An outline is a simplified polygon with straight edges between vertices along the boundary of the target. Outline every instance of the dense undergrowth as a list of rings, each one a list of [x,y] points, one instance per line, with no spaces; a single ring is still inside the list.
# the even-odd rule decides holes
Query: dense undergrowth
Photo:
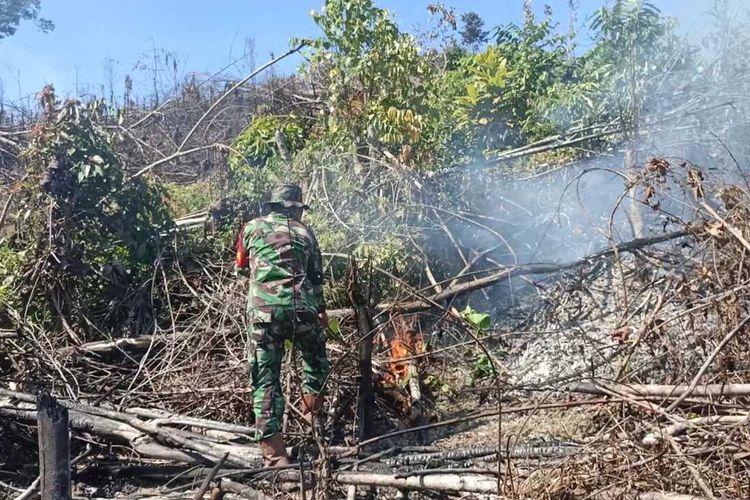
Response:
[[[192,253],[209,262],[230,261],[233,236],[242,221],[259,212],[259,202],[274,182],[302,179],[314,210],[307,216],[327,254],[332,307],[346,305],[346,293],[341,287],[347,255],[368,259],[382,272],[374,275],[377,300],[394,300],[406,285],[421,288],[453,276],[467,266],[481,270],[526,260],[559,260],[555,252],[533,241],[548,230],[538,229],[525,236],[515,220],[496,218],[511,180],[582,161],[630,172],[636,167],[637,151],[690,157],[695,164],[710,159],[713,167],[732,171],[732,162],[744,159],[745,149],[735,150],[735,140],[746,127],[746,101],[725,102],[742,84],[745,67],[730,58],[724,43],[728,11],[713,12],[718,30],[704,41],[711,51],[701,55],[652,4],[625,0],[599,10],[590,20],[594,46],[578,54],[575,33],[561,34],[548,11],[540,21],[528,14],[524,23],[458,35],[455,11],[442,5],[430,8],[438,22],[423,47],[414,35],[401,31],[387,13],[367,0],[330,0],[314,18],[322,33],[318,39],[304,40],[309,64],[287,84],[293,91],[320,96],[301,101],[285,96],[282,111],[259,101],[247,125],[223,151],[218,159],[208,149],[186,156],[177,148],[173,174],[143,143],[169,132],[177,142],[188,140],[183,125],[171,132],[128,109],[112,110],[103,102],[57,102],[51,87],[41,94],[41,116],[17,161],[24,176],[9,185],[13,195],[3,213],[0,317],[7,328],[20,328],[30,318],[44,330],[59,330],[77,341],[145,333],[169,318],[160,312],[165,300],[156,279]],[[203,232],[172,234],[171,220],[208,211],[210,222]],[[622,143],[625,150],[621,165],[593,158],[593,152],[617,150]],[[182,95],[184,109],[199,117],[190,103],[202,98],[193,80]],[[194,156],[200,167],[185,180],[176,175]],[[134,172],[151,165],[156,177],[133,176]],[[486,250],[488,240],[495,240],[486,260],[471,256]],[[735,28],[736,43],[750,43],[740,27]],[[174,113],[180,107],[167,102],[161,113]],[[640,194],[632,193],[625,205],[637,205]],[[669,132],[678,128],[683,130],[679,144]],[[594,208],[593,217],[604,217],[603,207]],[[705,142],[708,134],[723,141]],[[634,175],[620,185],[633,185]]]

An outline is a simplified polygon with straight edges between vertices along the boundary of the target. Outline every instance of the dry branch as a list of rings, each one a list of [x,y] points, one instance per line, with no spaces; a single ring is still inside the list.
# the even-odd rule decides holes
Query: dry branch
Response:
[[[707,498],[702,496],[698,496],[682,494],[678,493],[666,492],[647,492],[643,493],[631,495],[636,499],[639,500],[707,500]],[[629,498],[627,495],[625,498]]]
[[[197,129],[210,113],[215,109],[230,95],[243,85],[262,72],[266,69],[274,65],[278,62],[299,51],[307,44],[301,43],[283,54],[269,61],[235,84],[225,92],[215,101],[212,104],[196,122],[184,138],[178,148],[178,152],[183,150],[183,149]]]
[[[681,238],[691,234],[686,230],[680,230],[651,237],[637,238],[600,251],[571,262],[555,264],[551,263],[527,264],[509,267],[485,277],[453,286],[449,286],[442,291],[410,302],[403,302],[379,304],[376,309],[381,310],[397,309],[400,313],[415,312],[432,308],[435,304],[503,282],[517,276],[547,274],[556,273],[569,270],[613,254],[630,252],[661,243]],[[343,309],[329,310],[329,316],[344,317],[352,314],[352,309]]]
[[[702,427],[714,425],[733,425],[746,424],[750,422],[750,415],[714,415],[716,416],[702,417],[688,420],[684,422],[669,425],[665,428],[665,432],[669,435],[675,435],[694,427]]]
[[[489,159],[484,162],[461,165],[457,165],[452,168],[447,170],[446,173],[452,173],[457,170],[485,168],[497,165],[511,160],[536,154],[574,146],[591,140],[598,139],[617,134],[621,132],[622,128],[620,124],[611,124],[595,126],[588,126],[562,134],[554,135],[520,147],[508,150],[493,158]],[[600,130],[593,132],[590,131],[598,129]]]
[[[651,396],[668,398],[681,396],[686,394],[699,397],[746,396],[750,395],[750,384],[712,384],[691,386],[685,385],[641,384],[612,384],[597,382],[586,382],[569,385],[567,391],[596,395],[609,394],[611,391],[641,396]]]
[[[402,490],[427,490],[449,492],[465,492],[491,494],[497,492],[497,480],[492,476],[473,474],[452,474],[446,473],[421,475],[405,477],[398,477],[398,474],[362,472],[347,472],[334,473],[334,478],[338,483],[348,485],[376,486],[396,488]]]
[[[193,336],[192,332],[180,332],[168,337],[161,335],[148,335],[131,338],[122,338],[112,341],[96,341],[74,346],[65,347],[58,350],[59,354],[66,355],[75,353],[98,354],[104,354],[122,350],[139,350],[146,349],[153,344],[162,342],[179,340]]]
[[[653,237],[635,239],[595,253],[572,262],[557,264],[532,264],[510,267],[485,277],[473,281],[450,286],[426,298],[404,303],[382,304],[376,307],[380,310],[397,309],[403,312],[413,312],[431,308],[434,304],[505,281],[515,276],[541,274],[549,274],[568,270],[612,254],[616,252],[621,253],[640,249],[649,246],[680,238],[689,235],[688,231],[681,230]],[[147,349],[155,343],[186,339],[196,334],[191,331],[184,331],[169,337],[158,335],[151,335],[134,338],[124,338],[112,341],[100,341],[62,348],[58,351],[63,354],[70,354],[74,352],[94,354],[104,354],[124,350],[140,350]],[[329,310],[329,315],[335,317],[349,316],[354,311],[348,309]]]
[[[638,238],[592,254],[571,262],[558,264],[547,263],[543,264],[528,264],[511,267],[477,280],[447,287],[443,292],[432,295],[426,300],[418,300],[406,303],[393,304],[399,311],[410,312],[431,308],[433,303],[451,299],[457,296],[472,292],[507,280],[515,276],[542,274],[549,274],[568,270],[612,254],[616,252],[619,253],[628,252],[672,240],[681,238],[689,234],[687,230],[681,230],[652,237]]]
[[[668,410],[676,408],[678,404],[692,393],[697,386],[701,378],[706,372],[718,355],[726,346],[743,328],[748,321],[750,321],[750,314],[740,321],[737,326],[724,336],[724,337],[711,353],[705,360],[701,367],[693,378],[688,389],[669,405]]]
[[[209,472],[200,487],[198,491],[194,495],[192,500],[201,500],[208,489],[211,483],[216,476],[219,471],[229,455],[229,452],[226,452],[222,457]]]
[[[243,498],[255,500],[271,500],[272,497],[266,495],[261,492],[250,487],[226,478],[222,478],[219,482],[219,487],[220,491],[237,495]]]

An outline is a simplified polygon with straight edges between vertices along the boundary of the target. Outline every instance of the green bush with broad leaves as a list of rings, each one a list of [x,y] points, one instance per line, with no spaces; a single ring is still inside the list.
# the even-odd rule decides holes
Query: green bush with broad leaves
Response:
[[[477,311],[467,305],[460,313],[462,318],[473,328],[477,337],[482,337],[485,331],[491,327],[491,318],[489,314]],[[494,371],[491,360],[486,354],[482,354],[472,363],[470,372],[472,382],[479,381],[488,378],[493,375]]]
[[[52,323],[37,326],[54,329],[62,324],[82,340],[125,329],[137,334],[153,327],[153,316],[133,317],[139,307],[147,309],[152,300],[150,292],[142,286],[151,276],[156,263],[163,253],[160,237],[171,229],[172,223],[164,201],[164,192],[158,184],[140,177],[127,177],[114,148],[115,137],[102,123],[107,109],[101,100],[82,105],[75,101],[58,102],[50,86],[40,95],[45,115],[31,133],[31,141],[21,155],[30,177],[38,182],[23,185],[17,203],[26,213],[16,222],[17,230],[0,244],[2,296],[0,306],[6,316],[18,316],[20,311],[27,311],[29,316]]]

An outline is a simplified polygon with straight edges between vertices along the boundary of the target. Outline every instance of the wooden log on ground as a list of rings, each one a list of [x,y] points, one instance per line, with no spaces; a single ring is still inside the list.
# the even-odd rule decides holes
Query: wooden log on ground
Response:
[[[71,468],[70,447],[68,423],[68,410],[48,394],[43,393],[37,397],[37,422],[38,428],[40,492],[42,500],[71,500]]]
[[[18,334],[16,330],[0,329],[0,339],[13,339],[18,338]]]
[[[148,436],[127,424],[92,415],[82,414],[75,412],[69,412],[69,422],[71,428],[90,433],[117,443],[122,443],[130,446],[134,452],[143,457],[192,464],[205,464],[211,462],[199,454],[184,451],[161,445]],[[17,420],[30,422],[37,420],[37,412],[33,411],[0,407],[0,416]]]
[[[59,403],[72,411],[99,416],[103,418],[125,423],[138,430],[150,436],[161,444],[172,448],[185,449],[199,454],[213,463],[218,462],[223,454],[227,451],[231,452],[226,464],[241,468],[252,468],[257,466],[260,456],[258,448],[240,445],[230,445],[205,442],[200,435],[189,433],[175,429],[160,427],[152,423],[118,411],[64,400]],[[33,395],[0,389],[0,395],[28,402],[34,399]]]
[[[256,468],[261,462],[260,452],[257,446],[208,442],[206,437],[177,429],[170,429],[158,426],[130,415],[112,410],[63,400],[58,403],[67,408],[71,414],[73,422],[78,422],[77,427],[95,433],[99,431],[103,433],[119,427],[120,432],[115,431],[114,436],[122,436],[123,429],[128,431],[128,436],[132,436],[133,430],[138,437],[147,437],[153,440],[143,444],[160,453],[163,449],[183,452],[182,457],[187,458],[191,456],[201,458],[203,462],[217,463],[225,452],[231,453],[226,464],[241,468]],[[11,407],[0,407],[0,414],[28,420],[35,418],[35,413]],[[4,389],[0,389],[0,396],[32,403],[35,399],[33,395]],[[116,426],[115,423],[123,424],[129,427]],[[157,444],[161,446],[154,448],[153,444]],[[92,420],[91,416],[100,417]],[[190,461],[195,462],[195,458]]]
[[[497,479],[492,476],[475,474],[455,474],[445,473],[397,477],[397,474],[346,471],[335,473],[334,478],[336,482],[346,485],[355,485],[385,487],[394,488],[402,490],[427,490],[443,492],[461,492],[491,494],[497,493],[498,485]]]
[[[147,335],[131,338],[122,338],[112,341],[99,341],[91,342],[75,346],[65,347],[58,350],[61,355],[70,355],[75,353],[84,354],[98,354],[100,355],[122,351],[144,350],[155,344],[168,341],[172,342],[189,338],[195,335],[193,332],[181,332],[170,336],[162,335]]]
[[[257,490],[245,485],[226,478],[221,478],[219,482],[219,489],[225,493],[232,493],[246,499],[259,500],[271,500],[272,498]]]
[[[750,384],[714,384],[698,385],[691,391],[689,385],[636,384],[614,384],[599,382],[585,382],[569,385],[567,391],[599,395],[614,392],[639,396],[668,397],[678,397],[689,391],[691,396],[701,397],[744,396],[750,396]]]
[[[124,409],[125,413],[132,414],[141,417],[152,419],[152,423],[159,426],[166,425],[179,425],[188,426],[239,434],[255,436],[255,428],[247,426],[240,425],[200,418],[186,416],[161,410],[135,407]]]

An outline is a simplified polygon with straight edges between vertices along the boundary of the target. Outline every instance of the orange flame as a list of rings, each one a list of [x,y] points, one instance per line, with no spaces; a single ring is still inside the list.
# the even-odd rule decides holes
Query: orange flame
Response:
[[[388,379],[395,383],[405,380],[409,375],[409,364],[406,359],[418,354],[424,353],[426,349],[422,334],[416,331],[415,326],[416,321],[414,317],[407,318],[403,316],[399,316],[393,319],[394,329],[394,337],[389,341],[391,360],[389,364],[389,374]]]

